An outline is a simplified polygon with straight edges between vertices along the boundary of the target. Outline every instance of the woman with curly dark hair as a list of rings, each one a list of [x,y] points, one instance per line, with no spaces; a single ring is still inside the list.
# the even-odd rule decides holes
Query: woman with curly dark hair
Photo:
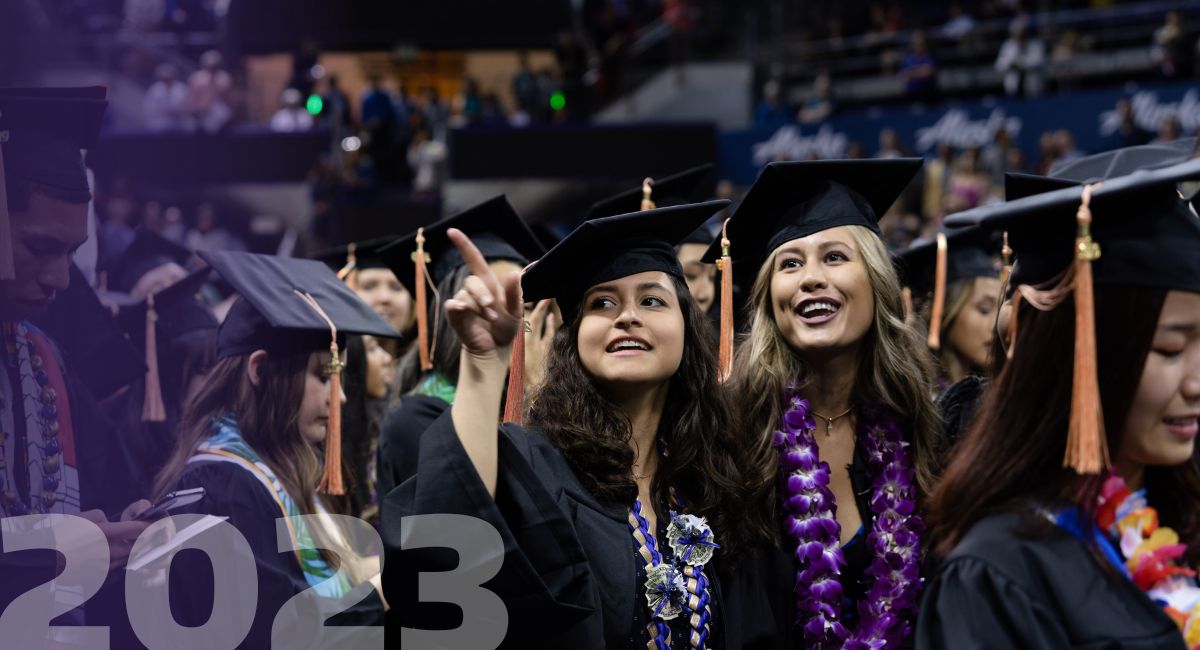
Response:
[[[450,234],[474,273],[445,308],[463,343],[457,398],[449,415],[436,422],[422,438],[418,473],[385,500],[385,542],[390,552],[384,590],[414,619],[403,626],[430,628],[429,609],[403,600],[412,590],[413,570],[437,570],[428,557],[396,554],[397,532],[387,524],[402,515],[449,513],[472,515],[493,525],[503,538],[505,552],[499,575],[486,585],[504,601],[509,616],[505,646],[598,648],[693,647],[737,648],[782,646],[787,625],[764,587],[761,523],[746,522],[744,458],[717,382],[715,357],[704,317],[689,295],[673,245],[729,202],[716,200],[587,221],[534,265],[519,282],[529,300],[557,299],[565,324],[553,341],[544,384],[528,399],[527,426],[500,425],[498,413],[513,340],[522,324],[521,294],[516,281],[498,282],[467,238],[453,230]],[[404,534],[418,535],[413,522]]]
[[[1101,648],[1200,648],[1200,590],[1193,573],[1200,556],[1200,469],[1195,452],[1200,408],[1200,223],[1179,196],[1174,182],[1200,177],[1200,163],[1193,161],[1180,166],[1052,192],[999,206],[983,219],[982,227],[1007,228],[1018,260],[1011,280],[1016,289],[1014,348],[930,500],[932,556],[941,563],[926,592],[917,631],[917,648]]]

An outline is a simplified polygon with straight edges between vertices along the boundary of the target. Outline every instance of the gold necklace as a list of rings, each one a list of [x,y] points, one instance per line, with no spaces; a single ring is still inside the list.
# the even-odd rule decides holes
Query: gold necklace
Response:
[[[831,430],[834,422],[850,413],[853,409],[853,405],[841,414],[832,417],[828,417],[815,412],[815,410],[810,410],[811,414],[826,421],[826,435],[827,437],[831,435]]]

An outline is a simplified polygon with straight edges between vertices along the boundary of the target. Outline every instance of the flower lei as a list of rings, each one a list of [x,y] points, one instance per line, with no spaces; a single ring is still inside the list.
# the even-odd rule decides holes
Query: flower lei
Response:
[[[910,636],[922,580],[920,572],[922,521],[917,513],[911,457],[898,425],[886,415],[866,428],[870,435],[861,436],[872,475],[873,493],[870,506],[874,515],[868,540],[875,557],[865,574],[871,585],[858,607],[860,620],[853,631],[842,624],[843,590],[841,575],[845,565],[834,497],[829,489],[830,471],[828,464],[820,460],[813,434],[815,427],[807,401],[793,395],[790,410],[783,416],[781,429],[776,432],[774,444],[779,451],[783,485],[784,530],[795,542],[794,560],[798,566],[794,589],[798,625],[802,627],[806,648],[897,648]]]
[[[1144,489],[1131,492],[1121,477],[1114,475],[1106,479],[1097,503],[1096,522],[1100,529],[1116,539],[1125,570],[1132,581],[1153,600],[1160,604],[1180,629],[1189,650],[1200,650],[1200,584],[1196,579],[1197,572],[1184,566],[1181,558],[1187,549],[1173,529],[1158,526],[1158,512],[1148,505]]]
[[[672,550],[672,556],[664,561],[647,521],[642,515],[642,504],[636,497],[629,511],[628,523],[631,533],[639,545],[639,552],[644,560],[647,577],[644,587],[651,620],[647,627],[650,638],[648,648],[659,650],[671,647],[671,631],[666,622],[686,613],[691,629],[689,641],[691,647],[698,650],[704,647],[710,633],[711,607],[708,581],[702,570],[719,546],[715,541],[715,537],[705,518],[670,510],[670,523],[667,532],[668,544]],[[682,509],[682,503],[672,489],[672,501],[675,506]]]

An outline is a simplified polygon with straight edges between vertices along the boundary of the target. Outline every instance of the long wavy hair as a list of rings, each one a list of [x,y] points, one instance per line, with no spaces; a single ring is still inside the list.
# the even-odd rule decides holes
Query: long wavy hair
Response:
[[[939,376],[952,383],[972,372],[972,368],[967,367],[949,343],[949,332],[953,327],[957,318],[968,306],[974,292],[976,280],[971,278],[949,284],[946,288],[945,308],[939,332],[942,348],[936,353],[937,372]],[[922,319],[927,332],[930,325],[932,301],[928,301],[922,309]],[[981,372],[988,368],[980,368]]]
[[[889,408],[911,437],[918,486],[925,495],[931,491],[938,475],[938,433],[941,422],[931,400],[931,360],[926,344],[914,329],[905,323],[900,282],[882,241],[872,231],[860,226],[847,227],[863,259],[874,297],[874,320],[861,347],[864,351],[853,387],[852,402],[861,421],[866,406]],[[778,455],[773,446],[774,435],[788,406],[789,388],[802,391],[812,377],[800,353],[792,349],[775,323],[770,292],[776,255],[772,253],[759,271],[749,297],[748,310],[749,332],[735,355],[734,373],[729,386],[740,408],[737,418],[752,454],[754,507],[771,513],[773,522],[778,508],[775,487],[778,471]]]
[[[228,357],[217,362],[182,419],[175,448],[155,482],[154,496],[156,500],[169,492],[183,474],[188,460],[200,444],[214,433],[213,421],[231,413],[236,415],[239,432],[277,477],[285,490],[295,501],[302,514],[316,514],[316,490],[322,471],[322,450],[305,439],[299,429],[299,410],[303,397],[310,353],[270,355],[259,365],[260,385],[255,387],[246,376],[250,354]],[[336,566],[337,556],[322,549],[322,556]]]
[[[1014,355],[997,377],[965,438],[959,443],[942,480],[930,500],[929,524],[934,553],[942,558],[949,554],[975,523],[992,514],[1079,506],[1091,520],[1103,481],[1101,476],[1080,476],[1063,466],[1071,399],[1075,317],[1073,297],[1068,297],[1055,309],[1044,312],[1022,305]],[[1120,450],[1126,423],[1152,343],[1167,291],[1125,287],[1096,287],[1095,298],[1098,374],[1108,449]],[[1195,454],[1189,462],[1173,467],[1146,467],[1145,485],[1150,503],[1157,508],[1162,524],[1176,529],[1187,546],[1191,565],[1200,559],[1200,463]],[[1026,534],[1037,536],[1054,526],[1036,516],[1026,523]]]
[[[658,433],[668,453],[659,461],[651,486],[656,502],[668,503],[670,486],[679,491],[689,511],[705,516],[711,521],[726,557],[734,557],[739,550],[770,541],[774,532],[765,519],[757,522],[744,506],[747,482],[743,474],[747,459],[745,448],[735,435],[727,403],[718,385],[716,356],[705,315],[698,310],[683,280],[672,278],[684,319],[684,343],[681,364],[671,379]],[[631,421],[583,366],[577,344],[581,315],[555,335],[546,370],[547,381],[529,398],[530,418],[562,453],[584,486],[602,502],[629,503],[637,492],[631,469],[636,456],[630,445],[633,432]]]

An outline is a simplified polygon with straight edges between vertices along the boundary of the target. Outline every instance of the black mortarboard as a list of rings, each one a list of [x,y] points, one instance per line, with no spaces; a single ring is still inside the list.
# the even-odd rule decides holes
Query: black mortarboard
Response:
[[[935,350],[940,348],[940,336],[943,319],[947,288],[959,281],[985,277],[998,277],[1000,271],[995,254],[998,248],[989,231],[976,227],[967,227],[939,233],[934,240],[915,245],[896,256],[898,270],[903,283],[915,295],[933,294],[929,317],[928,345]]]
[[[127,293],[133,290],[139,279],[152,270],[167,263],[175,263],[185,267],[193,254],[186,248],[146,228],[139,228],[131,244],[114,258],[105,270],[107,277],[106,289],[121,293]]]
[[[231,308],[218,333],[218,359],[261,350],[289,353],[327,349],[330,344],[330,325],[302,295],[309,295],[336,326],[339,338],[347,334],[358,334],[395,338],[401,336],[335,276],[325,265],[318,261],[245,253],[201,251],[199,255],[236,289],[240,297]]]
[[[711,198],[713,189],[712,164],[704,164],[654,181],[650,184],[651,194],[650,199],[657,208],[703,201]],[[586,216],[589,220],[609,216],[633,213],[643,209],[644,187],[640,186],[594,203]]]
[[[1047,176],[1009,172],[1005,176],[1006,200],[1012,200],[1082,183],[1094,183],[1130,174],[1138,171],[1156,169],[1185,162],[1190,159],[1195,145],[1195,137],[1164,143],[1132,146],[1100,153],[1055,164]]]
[[[191,273],[186,277],[154,294],[154,304],[157,317],[158,336],[163,340],[204,329],[216,329],[219,324],[211,311],[200,305],[195,298],[211,275],[211,269],[207,267]],[[118,303],[118,320],[133,342],[140,348],[144,348],[146,319],[149,303],[147,299],[138,300],[127,297]],[[111,299],[119,294],[107,294]]]
[[[91,196],[80,150],[90,147],[97,135],[106,106],[104,87],[86,88],[0,88],[0,158],[3,162],[3,173],[0,177],[0,231],[4,236],[0,246],[0,279],[16,277],[12,257],[9,217],[11,197],[7,188],[11,182],[20,181],[78,195]]]
[[[488,261],[508,260],[523,266],[538,258],[545,250],[525,222],[510,205],[503,194],[469,209],[425,227],[423,248],[429,260],[428,267],[429,276],[435,285],[466,263],[446,235],[448,229],[457,228],[468,236]],[[415,292],[415,268],[413,256],[417,248],[417,233],[413,232],[379,249],[379,254],[405,287]]]
[[[784,243],[835,227],[857,224],[879,234],[878,221],[897,199],[924,162],[920,157],[864,160],[831,160],[769,163],[763,170],[728,223],[728,236],[736,283],[745,288],[771,253]],[[714,263],[722,254],[721,242],[715,240],[703,260]]]
[[[1074,298],[1075,324],[1072,395],[1064,465],[1081,474],[1100,474],[1110,463],[1105,441],[1097,373],[1093,285],[1200,292],[1200,222],[1177,191],[1178,182],[1200,178],[1200,159],[1150,171],[1139,171],[1093,185],[1064,188],[998,205],[985,214],[969,217],[990,230],[1006,230],[1019,258],[1011,280],[1018,285],[1044,285],[1060,277],[1051,291],[1042,291],[1037,299],[1051,304],[1069,294]],[[1014,319],[1019,318],[1019,300],[1014,303]],[[958,215],[952,215],[945,223],[955,225]]]
[[[1176,187],[1177,182],[1200,178],[1200,159],[1150,171],[1141,171],[1108,180],[1092,192],[1089,206],[1093,216],[1091,227],[1092,238],[1100,245],[1100,257],[1092,263],[1095,284],[1200,291],[1200,223],[1181,198]],[[988,207],[986,211],[973,214],[950,215],[946,221],[947,226],[975,223],[989,230],[1007,230],[1018,259],[1013,278],[1013,283],[1037,285],[1050,280],[1066,269],[1073,259],[1077,211],[1081,202],[1083,186],[1075,185]]]
[[[944,233],[947,244],[946,267],[946,285],[951,285],[958,281],[983,277],[998,277],[1000,270],[997,261],[998,246],[990,232],[977,228],[968,227],[948,230]],[[936,239],[916,244],[896,255],[897,265],[903,284],[917,294],[927,293],[934,288],[938,244]]]
[[[673,206],[586,221],[548,252],[522,275],[522,287],[525,300],[530,303],[551,297],[557,301],[565,322],[573,322],[578,313],[583,295],[592,286],[638,273],[650,271],[661,271],[682,279],[683,275],[674,247],[698,226],[730,203],[726,199],[701,203]]]
[[[388,268],[379,253],[379,249],[395,241],[396,237],[383,237],[357,242],[327,250],[316,254],[311,257],[325,263],[344,280],[347,273],[354,270],[381,268]]]
[[[72,264],[69,288],[59,292],[46,310],[33,318],[33,322],[50,336],[64,352],[69,367],[80,379],[95,399],[103,400],[142,377],[147,369],[142,356],[129,340],[110,309],[102,303],[77,267]]]

